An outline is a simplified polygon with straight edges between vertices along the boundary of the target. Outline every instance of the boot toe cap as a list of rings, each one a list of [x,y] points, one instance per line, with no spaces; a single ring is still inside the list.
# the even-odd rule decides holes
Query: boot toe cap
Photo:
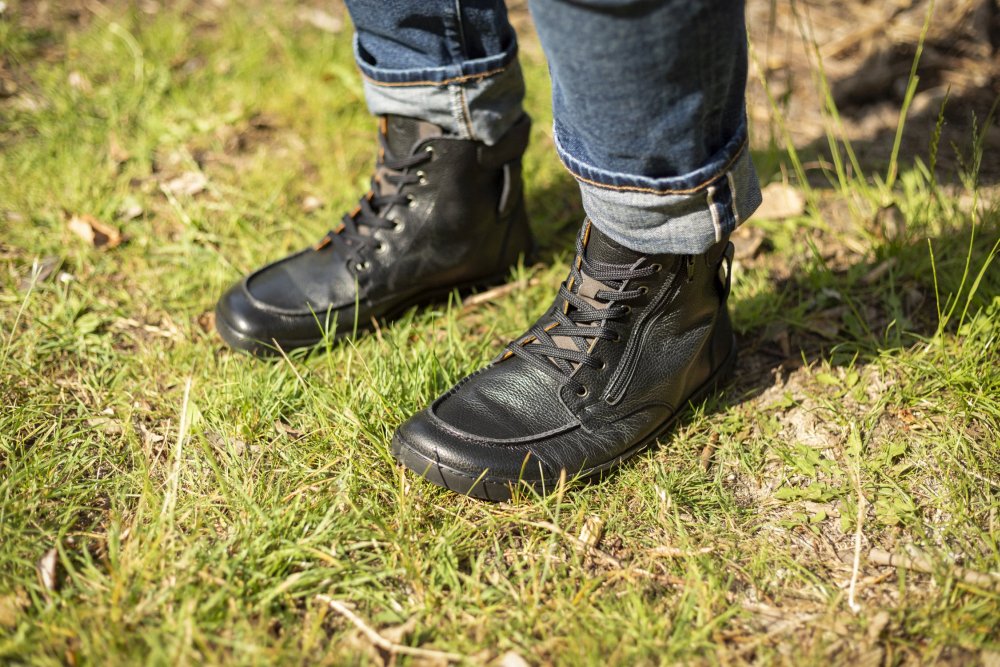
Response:
[[[215,328],[227,343],[238,350],[257,353],[261,352],[265,349],[274,347],[273,337],[276,332],[271,330],[268,314],[261,311],[246,291],[244,282],[240,281],[229,288],[217,302],[215,310]]]
[[[557,474],[534,453],[530,443],[491,440],[464,432],[440,420],[429,408],[413,416],[397,430],[392,443],[393,453],[399,461],[431,482],[458,492],[490,500],[510,499],[513,487],[524,485],[538,489],[558,478]]]

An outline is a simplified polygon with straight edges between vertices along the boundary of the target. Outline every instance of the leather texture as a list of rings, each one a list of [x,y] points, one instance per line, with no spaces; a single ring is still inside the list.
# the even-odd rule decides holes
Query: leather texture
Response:
[[[534,488],[551,487],[564,470],[569,478],[602,472],[650,444],[694,396],[712,387],[735,358],[735,347],[727,306],[732,247],[726,238],[701,256],[643,255],[615,243],[587,222],[578,245],[589,261],[623,266],[624,275],[645,273],[644,277],[596,285],[585,275],[577,281],[571,273],[572,293],[588,292],[591,302],[602,306],[601,292],[636,296],[624,300],[626,314],[590,325],[608,329],[608,334],[585,342],[590,362],[573,364],[569,377],[529,362],[527,355],[505,352],[483,369],[467,377],[399,428],[392,447],[398,458],[426,478],[464,493],[496,500],[511,495],[503,489],[523,482]],[[574,339],[557,337],[562,325],[552,325],[557,312],[567,312],[566,300],[558,297],[536,324],[552,337],[556,348],[576,350],[579,346]],[[542,341],[530,332],[513,343],[526,350]]]
[[[369,328],[373,320],[394,318],[410,307],[446,296],[451,290],[477,287],[502,281],[520,256],[531,252],[533,243],[524,204],[520,159],[528,143],[530,120],[526,115],[494,146],[442,135],[438,127],[404,117],[386,117],[372,190],[345,222],[352,234],[336,229],[318,244],[256,270],[231,287],[220,299],[216,308],[216,327],[233,348],[261,355],[316,344],[328,330],[335,337],[351,333],[357,320],[359,329]],[[381,227],[367,227],[360,211],[368,202],[391,201],[376,213]],[[416,163],[397,171],[385,166],[401,160]]]

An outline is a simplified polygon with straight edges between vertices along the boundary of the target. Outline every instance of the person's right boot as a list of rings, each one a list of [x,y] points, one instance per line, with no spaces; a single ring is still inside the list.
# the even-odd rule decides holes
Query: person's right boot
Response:
[[[313,345],[329,336],[334,338],[371,327],[374,320],[389,320],[413,306],[439,299],[454,290],[479,287],[504,281],[511,266],[531,251],[533,243],[524,206],[520,159],[528,143],[530,120],[525,114],[494,146],[444,135],[437,125],[395,115],[384,118],[379,132],[380,149],[371,191],[318,244],[268,265],[244,277],[224,294],[216,306],[216,329],[232,348],[262,356]]]
[[[725,235],[700,255],[645,254],[618,244],[587,221],[578,237],[576,258],[550,309],[491,363],[463,379],[424,410],[400,426],[391,443],[392,452],[399,461],[429,481],[458,492],[490,500],[509,500],[515,488],[546,493],[558,487],[560,478],[600,478],[657,441],[685,413],[687,404],[697,403],[723,383],[735,364],[737,350],[727,306],[734,248]]]

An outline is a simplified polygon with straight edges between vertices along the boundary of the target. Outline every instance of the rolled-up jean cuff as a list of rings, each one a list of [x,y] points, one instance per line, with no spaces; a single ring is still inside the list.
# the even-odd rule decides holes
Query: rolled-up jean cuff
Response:
[[[700,254],[734,230],[758,208],[762,201],[760,187],[747,145],[745,126],[705,167],[683,176],[659,179],[608,172],[583,163],[566,153],[556,134],[555,141],[558,153],[565,166],[579,181],[584,212],[600,230],[617,242],[638,252],[654,254]]]
[[[493,145],[513,126],[523,113],[522,103],[525,90],[522,72],[517,57],[516,41],[503,53],[489,57],[441,67],[404,70],[390,70],[376,67],[365,61],[357,36],[354,37],[355,58],[364,80],[363,87],[369,111],[375,115],[391,114],[420,119],[441,126],[448,134]]]

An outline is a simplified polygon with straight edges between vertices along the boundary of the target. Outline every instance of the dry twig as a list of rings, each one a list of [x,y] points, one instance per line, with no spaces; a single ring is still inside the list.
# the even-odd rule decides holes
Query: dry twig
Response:
[[[713,547],[704,547],[692,550],[685,550],[674,547],[666,546],[659,546],[649,550],[649,555],[664,558],[683,558],[701,555],[706,555],[713,552]]]
[[[469,308],[489,302],[526,287],[537,285],[539,281],[536,277],[531,279],[523,279],[508,283],[480,292],[471,295],[465,298],[462,303],[464,308]]]
[[[449,662],[457,662],[463,660],[464,656],[454,653],[408,646],[392,642],[384,637],[342,603],[324,594],[319,594],[316,598],[347,619],[375,646],[391,654],[402,654],[436,660],[445,660]]]
[[[869,561],[878,565],[888,566],[907,569],[925,573],[933,573],[936,569],[931,561],[924,555],[917,553],[912,556],[903,554],[896,554],[875,548],[870,551],[868,557]],[[949,569],[956,578],[973,585],[996,590],[1000,589],[1000,577],[991,574],[974,571],[958,566],[953,566]]]
[[[867,507],[867,502],[862,489],[860,462],[860,453],[858,452],[858,458],[855,462],[855,479],[858,505],[857,509],[856,528],[854,539],[854,551],[852,569],[848,597],[848,606],[855,615],[861,611],[861,607],[856,601],[857,582],[860,569],[861,553],[861,544],[863,537],[863,524]],[[861,435],[857,433],[856,426],[852,426],[853,435],[859,439]]]
[[[684,581],[678,577],[668,575],[658,574],[642,568],[632,567],[627,567],[617,558],[595,547],[575,536],[568,533],[557,525],[547,521],[530,521],[526,524],[544,529],[564,538],[576,549],[587,555],[591,556],[594,560],[623,572],[631,572],[654,580],[667,585],[684,585]]]
[[[718,432],[713,432],[710,436],[708,442],[701,452],[700,459],[700,464],[703,470],[707,472],[709,470],[711,463],[711,459],[718,445],[719,439]]]

